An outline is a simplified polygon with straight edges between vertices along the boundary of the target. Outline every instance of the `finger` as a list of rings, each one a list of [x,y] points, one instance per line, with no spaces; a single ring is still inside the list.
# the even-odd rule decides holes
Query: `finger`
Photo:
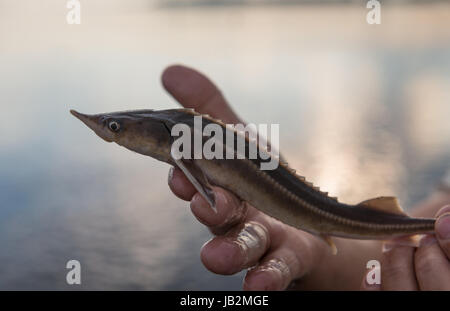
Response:
[[[326,250],[318,239],[313,239],[307,234],[299,234],[299,231],[291,229],[281,231],[279,227],[280,222],[276,221],[268,221],[267,228],[270,233],[271,241],[270,249],[258,265],[249,270],[245,278],[243,286],[245,290],[284,290],[294,281],[300,279],[306,275],[311,269],[315,265],[322,259]],[[256,219],[262,216],[257,215]]]
[[[180,169],[175,167],[171,167],[169,171],[168,179],[168,183],[169,187],[174,194],[181,199],[189,202],[197,191],[184,174]]]
[[[418,290],[417,282],[415,277],[414,268],[414,254],[415,248],[413,247],[400,245],[394,241],[388,241],[383,248],[383,254],[381,264],[381,290]]]
[[[162,83],[165,89],[183,106],[187,108],[193,108],[198,112],[204,114],[208,114],[215,118],[220,119],[226,123],[242,123],[230,107],[217,87],[205,76],[197,71],[187,67],[179,65],[174,65],[165,69],[162,75]]]
[[[438,241],[440,246],[442,250],[445,254],[448,260],[450,260],[450,205],[447,205],[440,210],[437,214],[437,220],[435,226],[435,230]]]
[[[246,223],[231,231],[225,235],[216,237],[207,242],[202,248],[201,253],[201,259],[206,268],[215,273],[219,274],[228,275],[236,273],[255,264],[261,258],[268,248],[270,244],[268,230],[262,224],[252,221]]]
[[[247,211],[247,205],[230,192],[218,187],[212,187],[215,199],[216,207],[217,212],[212,209],[204,198],[197,192],[193,197],[191,201],[191,210],[195,217],[202,223],[209,227],[213,234],[220,235],[226,233],[230,228],[239,223],[244,221]]]
[[[450,263],[437,241],[435,237],[431,235],[426,235],[421,241],[420,245],[415,254],[415,270],[420,289],[423,290],[450,290]]]
[[[293,279],[293,276],[299,274],[300,264],[296,255],[293,250],[283,247],[274,251],[265,257],[262,262],[255,267],[249,270],[244,280],[243,289],[255,291],[262,290],[282,290],[286,289]]]

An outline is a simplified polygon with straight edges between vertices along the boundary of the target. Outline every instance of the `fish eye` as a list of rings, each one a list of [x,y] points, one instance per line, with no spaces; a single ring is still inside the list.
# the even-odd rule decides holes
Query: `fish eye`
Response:
[[[116,121],[113,120],[108,123],[108,127],[111,131],[115,132],[119,131],[120,127],[120,124]]]

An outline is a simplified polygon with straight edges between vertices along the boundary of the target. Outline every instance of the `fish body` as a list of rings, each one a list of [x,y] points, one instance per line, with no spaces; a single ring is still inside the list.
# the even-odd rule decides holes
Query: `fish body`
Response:
[[[277,219],[286,224],[322,237],[335,236],[359,239],[381,239],[418,234],[433,233],[435,219],[410,217],[403,212],[395,197],[379,197],[354,205],[342,203],[324,193],[300,176],[285,163],[281,162],[275,170],[261,170],[260,165],[264,160],[259,156],[254,159],[247,158],[219,159],[175,159],[170,149],[175,137],[171,135],[172,128],[177,124],[183,124],[194,130],[194,116],[202,116],[191,109],[141,110],[88,115],[70,111],[107,142],[114,142],[131,150],[157,159],[178,167],[182,170],[201,194],[214,206],[214,197],[210,188],[214,185],[227,189],[262,212]],[[204,125],[218,124],[226,131],[234,131],[220,121],[203,115]],[[257,142],[245,138],[246,150],[252,147],[261,148]],[[235,140],[241,135],[235,132]]]

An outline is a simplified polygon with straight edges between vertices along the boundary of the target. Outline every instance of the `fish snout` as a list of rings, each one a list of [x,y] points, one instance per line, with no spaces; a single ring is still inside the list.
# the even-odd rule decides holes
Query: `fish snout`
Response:
[[[101,115],[89,115],[81,113],[75,110],[71,109],[70,113],[81,121],[92,130],[100,137],[106,141],[108,142],[112,142],[113,140],[113,136],[111,132],[106,128],[101,120]]]

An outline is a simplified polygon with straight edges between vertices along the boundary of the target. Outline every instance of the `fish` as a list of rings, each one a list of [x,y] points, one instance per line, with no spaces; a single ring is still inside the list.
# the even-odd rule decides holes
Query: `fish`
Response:
[[[130,150],[180,168],[196,189],[215,210],[214,186],[222,187],[257,209],[289,226],[308,232],[320,238],[330,246],[333,254],[338,252],[330,236],[358,239],[380,240],[434,233],[435,218],[411,218],[401,207],[396,197],[382,196],[363,201],[357,204],[346,204],[322,191],[297,173],[279,155],[277,168],[270,170],[261,170],[261,164],[276,155],[256,140],[251,139],[217,119],[198,113],[194,109],[181,108],[162,110],[136,110],[86,115],[71,109],[70,113],[80,120],[105,141],[114,142]],[[194,118],[202,116],[203,128],[209,124],[216,124],[227,133],[231,133],[235,142],[231,148],[236,148],[238,138],[244,137],[246,152],[251,148],[257,148],[258,156],[254,158],[248,157],[224,158],[181,158],[174,156],[172,145],[175,140],[171,130],[179,123],[194,131]],[[223,147],[223,151],[230,148],[229,144]],[[225,139],[221,143],[226,144]]]

